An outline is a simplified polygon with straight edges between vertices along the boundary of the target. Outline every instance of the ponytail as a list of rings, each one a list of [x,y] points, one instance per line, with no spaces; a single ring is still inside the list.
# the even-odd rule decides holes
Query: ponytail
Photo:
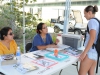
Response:
[[[86,7],[85,10],[87,12],[91,11],[94,15],[97,11],[98,13],[98,8],[95,4],[95,6],[90,5]]]
[[[98,12],[98,7],[96,5],[93,7],[94,11],[94,12]]]
[[[42,22],[38,24],[37,27],[37,31],[35,31],[39,34],[41,34],[40,30],[42,30],[42,26],[46,23],[42,23]]]

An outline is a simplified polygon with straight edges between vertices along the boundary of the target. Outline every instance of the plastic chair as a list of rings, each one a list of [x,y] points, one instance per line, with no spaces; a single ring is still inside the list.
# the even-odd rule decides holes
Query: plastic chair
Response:
[[[26,53],[29,52],[30,48],[31,50],[32,44],[33,43],[27,43],[25,47],[26,51]]]

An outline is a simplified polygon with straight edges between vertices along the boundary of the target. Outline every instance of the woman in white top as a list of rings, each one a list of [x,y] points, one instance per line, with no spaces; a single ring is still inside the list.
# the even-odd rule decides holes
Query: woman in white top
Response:
[[[94,73],[97,61],[97,57],[98,55],[96,50],[94,46],[94,48],[92,48],[93,42],[95,45],[98,36],[99,30],[99,23],[95,18],[94,20],[95,16],[95,13],[98,12],[98,7],[96,6],[92,6],[91,5],[87,6],[84,10],[84,15],[87,20],[89,20],[88,24],[89,32],[89,34],[87,31],[86,36],[85,45],[84,43],[85,48],[84,52],[81,54],[80,58],[79,58],[81,62],[80,63],[79,75],[87,75],[88,72],[88,75],[95,75],[95,71]]]

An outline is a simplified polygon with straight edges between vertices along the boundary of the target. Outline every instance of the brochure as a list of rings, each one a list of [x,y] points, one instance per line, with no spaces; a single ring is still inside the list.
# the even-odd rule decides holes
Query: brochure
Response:
[[[80,55],[82,52],[82,50],[78,50],[74,48],[70,47],[65,49],[66,52],[64,53],[69,54],[75,56],[80,56]]]
[[[31,63],[21,63],[20,65],[16,64],[14,66],[18,71],[22,73],[25,73],[36,70],[39,68],[36,66],[34,66],[34,64],[30,62]]]

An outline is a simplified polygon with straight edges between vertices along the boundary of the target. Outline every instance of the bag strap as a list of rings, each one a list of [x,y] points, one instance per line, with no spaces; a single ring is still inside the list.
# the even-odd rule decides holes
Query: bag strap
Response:
[[[99,24],[99,31],[100,33],[100,21],[96,18],[91,18],[97,20]],[[86,32],[90,33],[89,32],[89,28],[87,24],[87,28]],[[85,33],[85,38],[84,43],[86,39],[86,35]],[[99,33],[97,34],[99,35]]]
[[[98,18],[92,18],[97,20],[99,24],[99,29],[98,36],[99,38],[100,33],[100,20],[96,19]],[[94,44],[93,44],[94,46],[96,45]],[[96,40],[96,42],[97,42],[97,41]],[[97,39],[98,39],[98,38],[97,38]]]
[[[100,21],[96,18],[91,18],[97,20],[99,24],[99,33],[100,31]],[[89,34],[89,28],[87,24],[87,31]]]

